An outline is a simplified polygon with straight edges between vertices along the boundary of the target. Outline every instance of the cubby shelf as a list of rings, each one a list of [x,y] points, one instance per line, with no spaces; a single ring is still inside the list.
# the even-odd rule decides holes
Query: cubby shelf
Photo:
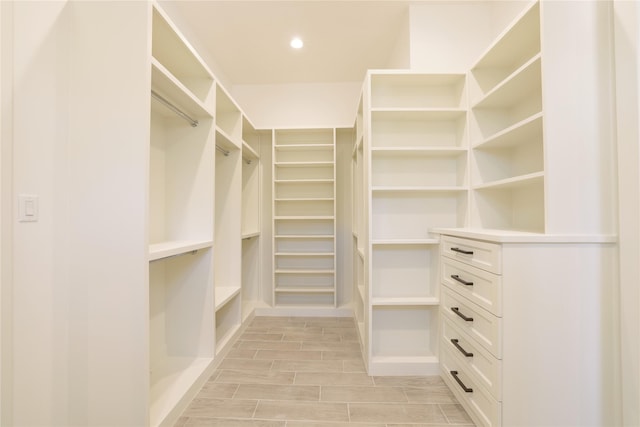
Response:
[[[544,178],[544,172],[537,172],[533,173],[509,178],[474,186],[474,190],[497,189],[511,189],[531,185],[531,184],[542,183]]]

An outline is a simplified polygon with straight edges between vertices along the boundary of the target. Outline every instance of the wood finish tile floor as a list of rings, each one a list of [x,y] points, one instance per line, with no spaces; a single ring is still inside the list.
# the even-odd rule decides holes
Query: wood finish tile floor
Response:
[[[370,377],[366,373],[361,354],[354,319],[345,318],[255,317],[251,322],[212,376],[180,418],[175,427],[208,426],[241,427],[416,427],[473,426],[474,424],[440,377]]]

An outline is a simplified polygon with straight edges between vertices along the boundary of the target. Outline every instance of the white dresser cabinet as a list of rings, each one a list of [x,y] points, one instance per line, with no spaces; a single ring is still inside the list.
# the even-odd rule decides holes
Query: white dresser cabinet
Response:
[[[440,263],[441,293],[440,362],[442,377],[478,426],[603,426],[615,424],[614,349],[614,317],[610,309],[615,294],[609,279],[614,269],[614,246],[606,236],[565,236],[458,229],[442,230]]]

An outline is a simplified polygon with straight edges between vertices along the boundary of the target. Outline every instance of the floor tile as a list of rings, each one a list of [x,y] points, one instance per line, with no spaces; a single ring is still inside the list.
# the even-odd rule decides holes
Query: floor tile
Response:
[[[215,380],[215,382],[222,383],[245,384],[293,384],[295,376],[295,372],[283,372],[269,371],[265,372],[253,371],[229,370],[223,370]]]
[[[199,392],[198,397],[202,398],[221,399],[223,398],[228,399],[233,398],[234,395],[239,385],[230,383],[217,383],[213,381],[208,381]]]
[[[238,388],[233,399],[253,399],[274,400],[297,401],[320,401],[320,386],[288,385],[260,384],[241,384]]]
[[[252,418],[258,402],[254,400],[212,399],[201,398],[197,397],[187,408],[183,415],[187,417],[213,417],[218,418],[222,417],[237,418]]]
[[[464,423],[471,424],[472,420],[471,419],[460,404],[441,404],[440,407],[446,417],[451,424],[460,424]]]
[[[327,361],[319,360],[274,360],[271,368],[273,371],[304,372],[343,372],[343,361],[339,360],[331,360]]]
[[[323,357],[323,353],[319,351],[309,351],[277,350],[258,350],[255,356],[255,359],[282,360],[321,360]]]
[[[473,423],[446,384],[438,376],[372,377],[367,375],[358,340],[357,326],[352,318],[280,317],[255,317],[245,330],[174,427],[453,427],[473,427]]]
[[[270,350],[302,350],[302,343],[298,342],[292,342],[270,341],[238,341],[238,349]]]
[[[255,411],[255,417],[263,419],[297,420],[306,421],[340,421],[345,422],[350,420],[346,403],[313,403],[270,401],[259,401],[258,405]]]
[[[240,370],[263,371],[267,371],[271,369],[273,364],[273,360],[265,360],[243,359],[233,359],[225,358],[221,363],[218,368],[224,370]]]
[[[372,378],[365,373],[331,373],[303,372],[297,374],[295,378],[295,384],[334,385],[374,385]]]
[[[397,387],[356,386],[322,386],[321,391],[321,401],[341,402],[407,402],[407,398],[401,388]]]
[[[441,404],[445,403],[457,403],[457,400],[453,394],[444,383],[443,385],[439,385],[426,387],[403,387],[403,390],[407,397],[409,402],[414,403],[437,403]]]
[[[253,420],[251,419],[237,420],[226,418],[199,418],[193,417],[191,418],[187,418],[186,423],[182,427],[286,427],[286,421],[266,420]]]
[[[380,403],[349,403],[349,412],[351,422],[366,422],[405,423],[441,423],[445,424],[448,422],[438,405],[432,404],[402,404]]]

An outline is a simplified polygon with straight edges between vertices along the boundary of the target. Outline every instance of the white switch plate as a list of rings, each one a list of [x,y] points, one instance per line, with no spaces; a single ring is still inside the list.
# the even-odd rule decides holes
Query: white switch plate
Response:
[[[39,211],[39,197],[35,195],[20,194],[18,198],[19,208],[19,215],[18,222],[34,222],[38,221]]]

